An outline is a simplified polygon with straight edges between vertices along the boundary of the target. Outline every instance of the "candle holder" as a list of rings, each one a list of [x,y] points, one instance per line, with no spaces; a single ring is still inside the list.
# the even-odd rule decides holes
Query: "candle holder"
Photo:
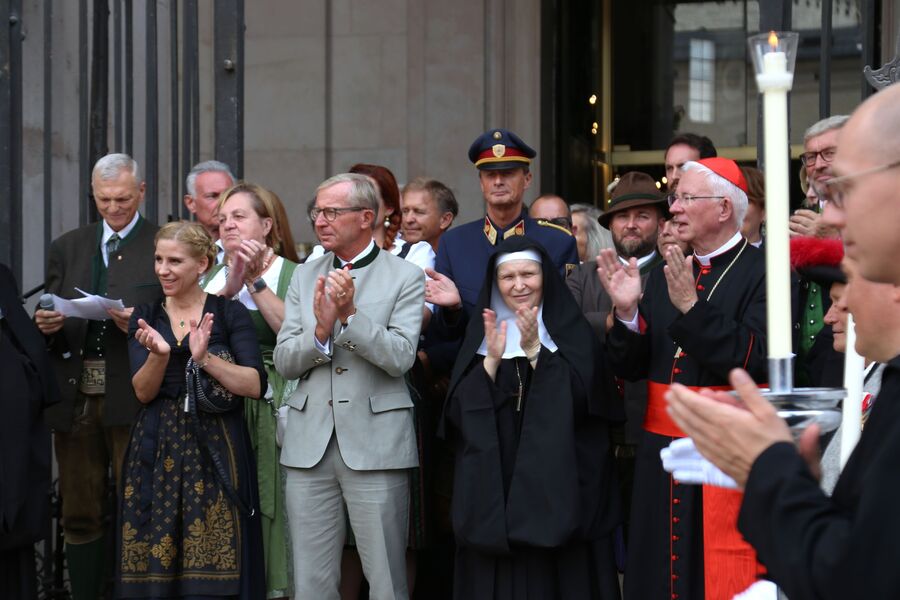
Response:
[[[756,74],[756,79],[760,92],[764,93],[769,90],[790,90],[792,85],[799,39],[799,34],[795,32],[778,32],[773,31],[754,35],[748,38],[750,53]]]
[[[840,425],[842,419],[840,404],[846,393],[845,388],[820,388],[806,387],[794,388],[793,383],[793,358],[769,358],[769,388],[760,388],[760,392],[778,411],[778,415],[786,420],[796,439],[805,428],[814,423],[819,425],[821,434],[832,432]]]
[[[766,259],[769,374],[769,388],[760,391],[778,410],[778,414],[787,421],[795,437],[812,423],[818,423],[823,434],[832,431],[841,423],[840,401],[847,395],[843,388],[795,388],[793,384],[794,362],[791,339],[789,243],[789,155],[787,95],[792,88],[799,37],[796,32],[771,32],[749,36],[748,44],[755,71],[757,85],[763,97],[764,119],[764,148],[767,215]]]

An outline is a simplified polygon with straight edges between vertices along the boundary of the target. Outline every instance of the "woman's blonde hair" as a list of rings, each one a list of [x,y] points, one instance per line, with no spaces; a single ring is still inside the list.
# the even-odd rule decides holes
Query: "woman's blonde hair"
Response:
[[[265,238],[266,245],[272,248],[276,254],[295,262],[299,261],[287,218],[286,212],[280,199],[274,193],[255,183],[241,181],[222,193],[219,198],[216,210],[220,211],[229,198],[240,193],[245,193],[250,197],[253,210],[261,219],[271,219],[271,224],[270,230]]]
[[[206,229],[198,223],[187,221],[175,221],[166,224],[160,228],[155,237],[155,245],[161,240],[170,240],[178,242],[186,246],[191,257],[198,261],[206,258],[208,262],[206,272],[215,265],[218,248]]]

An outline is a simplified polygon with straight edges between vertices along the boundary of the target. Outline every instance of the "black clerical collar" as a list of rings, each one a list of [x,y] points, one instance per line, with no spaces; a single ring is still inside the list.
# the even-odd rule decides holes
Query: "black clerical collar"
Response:
[[[353,260],[344,262],[335,254],[333,257],[333,268],[338,269],[342,268],[357,269],[367,266],[373,262],[377,256],[379,251],[378,245],[373,242],[370,243],[371,249],[367,254],[365,250]]]
[[[702,256],[694,255],[697,262],[703,267],[708,267],[712,265],[727,264],[734,259],[735,255],[743,250],[744,247],[749,244],[741,235],[738,231],[734,236],[712,253]]]

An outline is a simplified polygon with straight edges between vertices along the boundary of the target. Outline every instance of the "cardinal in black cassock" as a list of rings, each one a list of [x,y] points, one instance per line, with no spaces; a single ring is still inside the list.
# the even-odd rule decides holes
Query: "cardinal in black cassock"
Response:
[[[649,276],[633,322],[627,324],[618,315],[607,337],[607,353],[615,374],[627,380],[648,379],[648,403],[643,432],[637,451],[625,576],[624,597],[629,600],[728,599],[750,586],[763,571],[750,547],[737,530],[737,516],[741,500],[741,493],[712,486],[683,485],[662,469],[659,451],[684,434],[666,414],[664,395],[673,382],[692,387],[727,387],[729,370],[739,367],[746,369],[756,381],[767,381],[765,255],[740,235],[739,199],[723,194],[723,180],[732,185],[724,190],[732,196],[746,195],[746,182],[734,161],[720,157],[686,163],[676,199],[670,207],[679,238],[692,244],[695,252],[688,263],[680,254],[667,256],[670,266],[659,265]],[[668,282],[679,278],[694,290],[690,306],[676,308],[678,286]],[[617,281],[610,271],[607,286]]]
[[[440,431],[455,449],[455,473],[451,514],[457,545],[454,580],[455,599],[592,599],[620,597],[610,537],[619,516],[607,422],[617,409],[592,391],[594,378],[602,376],[601,357],[591,329],[544,249],[528,238],[518,237],[505,241],[490,259],[476,312],[469,325],[453,374]]]
[[[58,390],[47,356],[44,339],[21,305],[16,282],[8,268],[0,264],[0,381],[3,387],[0,397],[0,517],[0,598],[7,600],[31,599],[37,597],[34,549],[34,542],[43,538],[49,529],[49,492],[51,474],[50,433],[43,420],[43,408],[58,401]]]

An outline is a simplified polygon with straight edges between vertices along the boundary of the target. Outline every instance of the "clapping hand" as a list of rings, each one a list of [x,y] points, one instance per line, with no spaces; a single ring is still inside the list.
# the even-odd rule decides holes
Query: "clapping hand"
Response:
[[[273,252],[272,249],[255,240],[242,240],[239,248],[229,254],[228,272],[225,289],[225,296],[234,296],[247,282],[251,283],[260,277]]]
[[[334,324],[338,318],[336,306],[333,299],[330,294],[326,293],[325,276],[319,275],[316,280],[313,301],[313,310],[316,321],[315,336],[318,341],[324,344],[328,338],[332,335]]]
[[[330,298],[335,310],[337,318],[343,323],[347,323],[348,317],[355,313],[354,300],[355,287],[353,278],[348,270],[344,269],[336,269],[329,273],[325,282],[325,293]]]
[[[746,483],[751,467],[759,455],[772,444],[783,441],[792,443],[792,435],[785,421],[779,417],[774,406],[760,394],[754,382],[744,370],[736,369],[730,373],[729,380],[740,399],[735,398],[727,392],[707,390],[696,392],[680,384],[675,383],[665,395],[668,403],[667,411],[677,425],[693,439],[697,450],[743,488]]]
[[[616,308],[616,313],[619,318],[625,321],[631,321],[635,316],[642,291],[640,274],[635,257],[630,258],[627,265],[623,265],[613,249],[604,249],[596,258],[598,267],[597,271],[600,282],[609,295]]]
[[[169,343],[165,341],[163,337],[143,319],[138,319],[137,323],[138,329],[133,337],[152,354],[162,356],[166,356],[171,352],[171,347]]]
[[[539,331],[537,319],[538,311],[538,307],[519,307],[516,312],[516,324],[520,333],[520,346],[530,360],[535,359],[540,350],[540,346]]]
[[[426,268],[425,273],[431,279],[426,281],[425,292],[425,301],[435,305],[453,309],[457,309],[461,307],[461,298],[458,290],[454,282],[448,277],[429,268]]]
[[[505,321],[500,323],[500,327],[498,329],[496,314],[493,310],[485,309],[483,313],[485,340],[487,348],[487,354],[486,361],[489,360],[494,364],[494,371],[499,363],[505,351],[507,331],[507,324]]]
[[[205,313],[201,318],[199,323],[193,319],[190,320],[190,332],[189,345],[192,357],[195,363],[201,363],[207,357],[208,351],[208,346],[212,330],[214,315],[211,313]]]
[[[839,237],[839,233],[837,229],[825,223],[822,218],[822,214],[809,209],[800,208],[791,215],[789,223],[790,234],[794,236],[801,236],[823,238],[835,238]]]
[[[248,239],[250,240],[242,240],[241,245],[232,255],[246,266],[244,267],[243,280],[246,282],[251,282],[259,278],[262,274],[269,260],[274,253],[272,249],[261,243],[256,240]]]
[[[685,257],[677,245],[670,245],[666,250],[665,256],[666,264],[664,268],[664,273],[667,281],[670,300],[675,307],[683,314],[687,313],[698,300],[693,271],[693,257]]]

